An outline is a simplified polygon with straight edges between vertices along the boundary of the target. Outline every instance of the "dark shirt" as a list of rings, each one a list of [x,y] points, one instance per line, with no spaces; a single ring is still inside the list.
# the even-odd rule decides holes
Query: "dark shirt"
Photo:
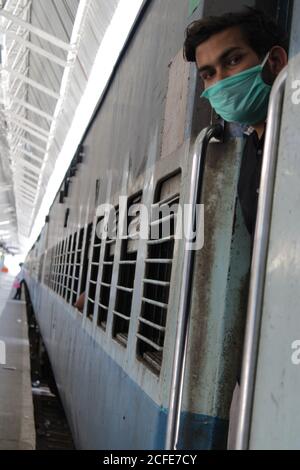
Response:
[[[253,131],[247,138],[244,150],[241,167],[238,188],[238,195],[240,202],[245,224],[250,235],[253,240],[255,230],[257,210],[261,174],[264,143],[264,133],[260,140],[256,131]]]

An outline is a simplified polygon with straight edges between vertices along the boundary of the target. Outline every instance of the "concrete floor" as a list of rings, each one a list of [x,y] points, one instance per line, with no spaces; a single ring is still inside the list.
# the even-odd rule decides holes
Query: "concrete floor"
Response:
[[[13,295],[12,288],[13,278],[7,274],[0,272],[0,450],[31,450],[35,449],[35,431],[31,384],[29,350],[25,302],[10,300]]]

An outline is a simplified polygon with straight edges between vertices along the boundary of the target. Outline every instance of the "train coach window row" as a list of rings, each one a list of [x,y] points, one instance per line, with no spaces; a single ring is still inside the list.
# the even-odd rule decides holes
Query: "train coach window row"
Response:
[[[71,304],[75,304],[79,292],[80,270],[82,264],[83,250],[84,232],[84,228],[82,228],[79,232],[78,241],[78,245],[74,252],[74,262],[73,260],[74,266],[74,282],[71,300]]]
[[[82,262],[83,254],[84,233],[85,231],[83,227],[79,232],[77,244],[77,233],[70,235],[67,239],[63,240],[50,250],[46,259],[51,261],[46,264],[44,281],[46,285],[68,302],[74,304],[81,292],[82,286],[85,287],[86,275],[86,262]],[[87,234],[90,234],[91,226],[88,226]],[[82,280],[80,283],[80,276],[82,270]],[[84,253],[85,255],[87,250],[86,249]]]
[[[112,317],[112,336],[122,347],[127,347],[136,277],[136,265],[138,253],[140,222],[140,213],[134,212],[127,218],[126,236],[120,242],[120,255],[116,258],[116,237],[103,236],[104,222],[103,217],[70,235],[48,251],[46,258],[44,283],[68,303],[73,305],[81,294],[85,291],[85,304],[86,316],[92,321],[97,314],[96,325],[105,332],[107,328],[108,316],[110,309]],[[157,189],[153,207],[157,209],[156,216],[152,217],[149,227],[149,236],[144,263],[144,274],[142,280],[142,295],[139,311],[134,313],[138,316],[138,327],[136,333],[136,356],[152,371],[159,374],[162,363],[169,299],[175,239],[177,211],[180,195],[180,173],[159,184]],[[142,201],[142,192],[128,200],[128,208],[137,207]],[[116,206],[114,214],[114,225],[117,232],[119,218],[119,208]],[[113,273],[117,269],[114,292],[111,292]],[[156,239],[151,239],[154,227],[156,227]]]

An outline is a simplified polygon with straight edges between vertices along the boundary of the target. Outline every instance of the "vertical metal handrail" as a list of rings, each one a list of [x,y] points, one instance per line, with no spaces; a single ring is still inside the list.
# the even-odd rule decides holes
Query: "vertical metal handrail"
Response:
[[[180,299],[174,354],[169,404],[165,450],[175,450],[178,439],[182,398],[183,385],[185,370],[188,333],[190,311],[190,307],[195,255],[195,250],[185,248]],[[188,240],[192,240],[192,234],[197,232],[196,221],[197,223],[197,206],[201,200],[201,193],[207,150],[209,142],[213,138],[221,139],[223,132],[223,127],[220,123],[216,125],[208,127],[201,132],[196,141],[192,164],[189,199],[187,225],[189,237]]]
[[[246,327],[241,381],[239,414],[235,442],[235,450],[246,450],[249,446],[251,420],[253,403],[259,339],[262,314],[262,307],[269,240],[276,169],[281,122],[281,114],[286,80],[288,73],[287,67],[280,72],[273,86],[270,98],[268,113],[262,172],[253,251]]]

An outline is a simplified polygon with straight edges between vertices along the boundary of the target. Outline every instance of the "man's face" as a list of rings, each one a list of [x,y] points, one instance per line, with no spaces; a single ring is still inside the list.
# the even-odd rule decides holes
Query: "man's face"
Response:
[[[200,76],[204,83],[205,89],[228,77],[234,75],[261,63],[261,61],[255,52],[246,42],[239,27],[232,27],[214,35],[206,41],[198,46],[196,50],[196,62]]]

